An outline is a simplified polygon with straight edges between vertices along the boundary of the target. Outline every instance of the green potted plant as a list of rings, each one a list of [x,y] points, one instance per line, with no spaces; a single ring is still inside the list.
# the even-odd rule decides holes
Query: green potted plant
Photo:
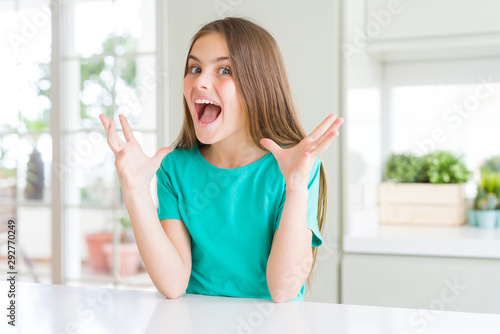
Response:
[[[45,186],[44,163],[40,152],[37,147],[38,141],[41,135],[49,130],[49,114],[47,109],[39,119],[31,120],[25,117],[19,111],[18,114],[22,126],[20,128],[23,133],[23,137],[28,139],[32,148],[27,165],[26,180],[26,186],[24,192],[24,197],[29,200],[43,200]],[[17,133],[17,129],[11,125],[5,124],[2,127],[1,131],[7,133]],[[1,154],[5,155],[6,151]]]
[[[467,182],[472,175],[472,172],[468,170],[465,164],[462,160],[462,157],[455,154],[449,151],[436,151],[423,156],[423,167],[424,177],[422,182],[429,182],[433,184],[462,184]]]
[[[392,154],[386,162],[383,172],[383,181],[378,188],[379,223],[386,224],[438,225],[445,226],[461,225],[465,223],[465,200],[463,184],[468,181],[472,174],[468,169],[460,156],[448,151],[435,151],[423,156],[417,156],[410,153]]]
[[[30,141],[33,149],[28,162],[26,181],[26,188],[24,194],[25,198],[28,199],[43,200],[44,190],[44,164],[41,157],[41,153],[38,151],[37,146],[38,140],[42,132],[48,130],[49,124],[47,119],[32,121],[21,115],[20,116],[21,120],[28,131]]]
[[[500,155],[495,156],[491,157],[484,161],[480,168],[481,173],[500,173]]]
[[[120,219],[122,230],[120,243],[116,251],[119,251],[119,263],[120,267],[119,272],[121,277],[135,276],[138,273],[140,264],[140,256],[135,239],[130,218],[125,216]],[[113,257],[113,242],[108,242],[102,247],[105,254],[108,267],[112,269]]]
[[[398,154],[393,153],[386,162],[383,178],[384,180],[389,181],[401,183],[412,183],[423,182],[426,178],[423,168],[423,159],[420,158],[410,153],[406,153]]]
[[[499,220],[500,222],[500,173],[486,171],[482,168],[481,177],[481,183],[478,187],[478,191],[474,203],[474,208],[468,212],[469,222],[470,225],[485,228],[493,228],[500,225]]]

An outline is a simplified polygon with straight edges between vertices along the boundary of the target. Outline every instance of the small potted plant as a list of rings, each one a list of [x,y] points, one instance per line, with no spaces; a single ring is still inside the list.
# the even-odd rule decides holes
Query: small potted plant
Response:
[[[481,183],[478,187],[478,191],[474,203],[474,208],[468,212],[469,222],[470,225],[485,228],[493,228],[500,225],[499,223],[500,217],[500,203],[499,199],[500,195],[500,174],[482,171],[481,176]]]
[[[88,263],[94,272],[108,272],[110,268],[107,261],[105,253],[103,247],[107,244],[112,243],[113,237],[113,232],[109,231],[104,231],[100,232],[86,234],[85,237],[86,242],[88,251]]]
[[[88,252],[88,263],[92,270],[99,273],[108,273],[111,268],[108,263],[107,256],[104,250],[104,246],[107,244],[113,243],[113,221],[109,221],[101,230],[86,234],[85,236]],[[95,195],[96,192],[102,191],[102,180],[100,177],[97,182],[81,189],[80,195],[82,203],[84,201],[88,204],[95,204],[105,199],[100,195]],[[119,238],[123,239],[123,232],[120,233]]]
[[[472,173],[467,169],[461,157],[449,151],[436,151],[419,157],[410,153],[392,154],[386,162],[383,177],[383,181],[378,188],[379,223],[384,224],[436,225],[445,226],[464,225],[466,208],[463,184],[468,181]]]
[[[488,158],[484,162],[480,168],[481,173],[500,173],[500,155],[499,155]]]
[[[123,232],[121,235],[121,239],[117,251],[119,251],[119,262],[120,266],[119,275],[122,277],[134,276],[138,273],[141,261],[140,256],[135,239],[130,218],[126,216],[119,219],[122,227]],[[108,242],[102,247],[105,254],[108,267],[112,269],[113,257],[113,242]]]

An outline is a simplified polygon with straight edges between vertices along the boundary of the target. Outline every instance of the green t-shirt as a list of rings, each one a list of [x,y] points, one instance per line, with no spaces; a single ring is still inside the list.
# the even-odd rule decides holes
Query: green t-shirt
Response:
[[[271,299],[266,280],[266,268],[274,233],[278,227],[285,199],[285,180],[274,157],[271,153],[248,165],[232,169],[224,169],[213,166],[203,158],[196,144],[192,150],[177,149],[168,154],[163,160],[157,172],[158,219],[177,219],[183,221],[191,235],[192,269],[186,293],[251,298]],[[313,233],[312,246],[316,247],[322,245],[322,238],[318,228],[317,215],[319,184],[319,173],[321,161],[318,157],[311,171],[307,209],[307,226]],[[303,300],[304,286],[294,300]]]

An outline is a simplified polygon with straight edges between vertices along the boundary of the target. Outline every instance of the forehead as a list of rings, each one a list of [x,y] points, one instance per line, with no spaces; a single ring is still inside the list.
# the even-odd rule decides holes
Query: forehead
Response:
[[[214,59],[221,57],[225,57],[229,56],[229,52],[227,46],[227,44],[222,35],[218,33],[209,33],[197,39],[193,45],[193,46],[189,55],[194,56],[204,62],[209,62]]]

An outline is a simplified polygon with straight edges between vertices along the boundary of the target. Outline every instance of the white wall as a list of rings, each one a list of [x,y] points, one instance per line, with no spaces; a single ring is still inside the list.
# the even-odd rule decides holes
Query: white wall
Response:
[[[312,2],[298,1],[278,1],[220,0],[212,1],[188,0],[188,1],[168,1],[169,57],[169,93],[170,134],[169,143],[175,138],[179,131],[183,116],[182,105],[182,74],[190,39],[203,24],[227,16],[236,16],[249,18],[269,31],[275,38],[282,51],[294,96],[306,131],[310,132],[331,112],[339,113],[339,59],[338,55],[339,15],[339,0],[324,0]],[[314,293],[306,292],[305,300],[329,302],[337,302],[338,228],[339,197],[337,193],[339,189],[338,166],[339,142],[335,141],[322,158],[328,175],[329,197],[328,215],[324,236],[324,243],[320,250],[316,267],[316,278],[313,283]]]
[[[428,320],[434,321],[440,310],[446,311],[487,313],[498,314],[500,310],[500,289],[497,284],[500,276],[500,261],[493,259],[454,258],[437,257],[352,254],[347,254],[344,258],[342,264],[342,278],[344,285],[342,292],[342,302],[348,304],[421,309],[409,319],[409,324],[415,328],[415,333],[422,333],[421,327],[422,320],[429,316]]]
[[[347,97],[345,106],[348,128],[346,156],[350,196],[348,204],[351,213],[361,206],[364,200],[359,165],[373,160],[374,141],[380,140],[381,146],[379,150],[383,161],[391,147],[390,134],[391,121],[386,100],[388,84],[436,84],[474,82],[481,76],[496,81],[500,46],[500,2],[492,0],[418,0],[345,0],[343,45],[346,62],[344,68],[344,88]],[[374,250],[374,254],[357,254],[345,253],[342,258],[342,290],[341,299],[343,303],[392,307],[431,308],[438,303],[445,279],[458,280],[467,286],[467,290],[452,304],[446,304],[445,310],[498,313],[498,287],[498,261],[482,259],[465,259],[438,257],[396,256],[377,255]],[[389,3],[400,3],[399,14],[392,15],[389,24],[379,24],[380,30],[367,41],[363,35],[367,30],[367,25],[379,22],[372,13],[390,8]],[[351,129],[355,126],[377,121],[373,113],[379,113],[381,131],[377,140],[365,129],[354,134]],[[351,153],[363,149],[364,162]],[[359,219],[363,223],[371,223],[367,214]],[[428,122],[435,125],[435,119]],[[357,177],[351,177],[355,171]],[[381,96],[376,100],[377,93]]]
[[[375,39],[380,40],[397,39],[428,38],[448,36],[458,36],[500,32],[500,21],[498,17],[500,10],[500,2],[496,0],[468,0],[464,1],[450,0],[365,0],[367,21],[373,20],[383,22],[387,13],[391,8],[398,8],[398,14],[392,15],[388,24]]]
[[[382,64],[367,53],[367,44],[362,40],[358,40],[359,32],[365,30],[365,24],[366,0],[350,0],[344,2],[343,15],[344,19],[342,48],[343,62],[343,88],[345,96],[345,113],[346,121],[344,128],[346,143],[343,154],[344,165],[342,176],[346,183],[346,188],[344,212],[345,230],[347,234],[355,227],[353,221],[359,221],[363,227],[367,223],[375,220],[373,213],[366,214],[368,209],[372,212],[376,204],[376,188],[379,181],[381,158],[382,154],[381,149],[384,138],[381,126],[382,120],[382,95],[383,69]]]

